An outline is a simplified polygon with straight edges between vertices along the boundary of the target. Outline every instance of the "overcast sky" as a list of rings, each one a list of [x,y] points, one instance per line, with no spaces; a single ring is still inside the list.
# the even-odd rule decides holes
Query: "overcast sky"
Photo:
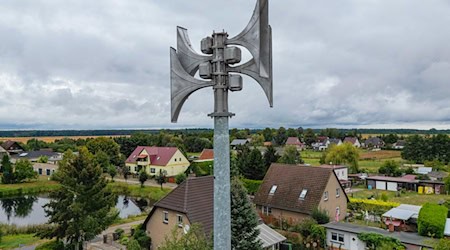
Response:
[[[201,38],[212,34],[213,30],[226,30],[231,37],[240,32],[248,22],[255,4],[255,0],[233,0],[223,1],[201,0],[172,0],[168,1],[146,0],[1,0],[0,6],[0,129],[90,129],[127,128],[212,127],[213,121],[206,115],[214,110],[212,89],[204,89],[193,94],[184,105],[177,124],[170,124],[169,46],[176,46],[176,25],[188,28],[191,41],[198,52]],[[344,1],[314,0],[271,0],[269,9],[270,21],[273,32],[274,107],[270,108],[263,92],[257,83],[248,77],[244,77],[244,90],[230,94],[230,111],[237,114],[230,121],[230,127],[299,127],[433,128],[450,128],[450,0],[348,0]]]

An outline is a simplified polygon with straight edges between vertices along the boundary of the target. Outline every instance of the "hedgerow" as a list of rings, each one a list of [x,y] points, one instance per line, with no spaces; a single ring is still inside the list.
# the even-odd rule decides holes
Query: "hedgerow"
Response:
[[[418,223],[418,231],[420,235],[425,236],[429,236],[437,238],[443,238],[444,231],[448,210],[445,206],[441,206],[436,204],[428,203],[424,204],[419,212]]]

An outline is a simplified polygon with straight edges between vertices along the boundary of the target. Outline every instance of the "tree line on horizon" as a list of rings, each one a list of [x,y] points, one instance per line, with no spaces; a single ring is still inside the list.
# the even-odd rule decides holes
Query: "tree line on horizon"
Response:
[[[130,135],[136,133],[158,134],[162,131],[167,133],[184,134],[194,134],[208,132],[213,132],[213,129],[207,128],[189,128],[187,129],[122,129],[76,130],[0,130],[0,137],[33,137],[56,136],[111,136]],[[422,134],[426,135],[439,134],[450,134],[450,129],[445,129],[441,130],[432,128],[428,130],[412,129],[370,129],[362,128],[358,129],[354,128],[350,129],[338,128],[312,128],[314,133],[318,134],[325,130],[335,130],[341,133],[345,134],[351,131],[357,130],[359,134],[408,134],[406,135],[415,134]],[[265,129],[263,128],[233,128],[239,130],[246,130],[253,134]],[[286,127],[289,128],[307,130],[301,127]],[[277,128],[269,128],[273,130]]]

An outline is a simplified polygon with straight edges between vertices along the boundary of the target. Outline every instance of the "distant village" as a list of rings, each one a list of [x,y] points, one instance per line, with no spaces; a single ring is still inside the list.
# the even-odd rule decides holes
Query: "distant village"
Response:
[[[231,171],[241,180],[247,191],[248,198],[258,219],[257,230],[262,249],[376,249],[384,243],[396,249],[433,249],[442,239],[450,238],[450,220],[449,216],[450,200],[450,179],[449,175],[450,139],[447,135],[382,135],[338,134],[333,130],[325,130],[320,135],[307,130],[284,129],[267,129],[254,133],[244,130],[231,131],[230,147],[232,158]],[[2,141],[0,148],[0,158],[8,158],[12,165],[22,161],[30,162],[37,179],[52,180],[67,149],[76,155],[78,146],[85,146],[96,156],[104,153],[108,167],[104,167],[104,177],[117,182],[132,183],[171,189],[167,195],[156,201],[146,213],[142,223],[146,233],[151,240],[151,249],[158,249],[172,234],[174,228],[186,233],[193,224],[201,224],[205,235],[211,235],[213,221],[213,185],[214,153],[211,134],[146,134],[138,133],[130,136],[110,137],[98,137],[80,140],[66,138],[59,141],[47,142],[39,141],[39,137],[23,142],[16,140]],[[103,244],[111,246],[120,245],[120,237],[115,233],[102,235]],[[430,213],[435,219],[429,220]]]

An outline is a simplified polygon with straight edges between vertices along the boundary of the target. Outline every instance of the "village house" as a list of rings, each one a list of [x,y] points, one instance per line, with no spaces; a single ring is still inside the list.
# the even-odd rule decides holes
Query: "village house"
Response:
[[[232,149],[236,149],[239,146],[244,146],[249,145],[250,141],[249,139],[234,139],[230,144],[230,145]]]
[[[406,250],[431,249],[436,240],[428,237],[421,236],[416,233],[400,232],[390,232],[384,229],[341,222],[331,222],[323,226],[326,228],[326,242],[329,249],[336,250],[363,250],[368,249],[367,244],[358,238],[358,233],[375,233],[387,237],[391,237],[399,240],[406,248]]]
[[[319,167],[327,168],[332,169],[335,173],[341,185],[345,190],[347,192],[349,192],[351,187],[351,181],[349,181],[348,176],[348,167],[343,165],[328,165],[324,164],[326,165],[320,165]]]
[[[57,164],[41,163],[33,163],[33,167],[34,171],[38,173],[41,176],[49,176],[53,175],[58,168],[58,166]]]
[[[312,143],[311,145],[313,149],[314,150],[319,151],[323,151],[327,149],[330,144],[330,142],[329,137],[323,136],[318,136],[316,142]]]
[[[381,138],[377,137],[371,137],[367,139],[366,139],[364,143],[364,147],[367,148],[376,148],[378,149],[384,147],[385,143],[384,142]]]
[[[325,211],[330,217],[330,221],[336,221],[343,220],[346,214],[348,198],[337,177],[333,169],[329,168],[314,167],[302,165],[272,164],[268,170],[258,191],[255,195],[254,202],[259,213],[266,223],[271,223],[284,219],[290,224],[297,224],[302,220],[309,217],[314,209],[318,208]]]
[[[18,160],[25,160],[25,159],[31,162],[37,162],[41,159],[45,158],[47,162],[45,163],[57,164],[57,162],[63,159],[63,154],[58,152],[54,152],[51,150],[39,150],[37,151],[33,151],[23,152],[19,154],[16,154],[11,156],[11,160],[12,162],[16,162]]]
[[[130,155],[125,162],[131,174],[137,174],[143,169],[151,176],[157,175],[162,171],[166,171],[166,176],[175,176],[186,171],[190,164],[188,160],[181,152],[178,148],[174,147],[162,147],[138,146]]]
[[[200,162],[209,161],[213,161],[214,159],[214,150],[212,149],[203,149],[201,153],[198,158],[199,159],[194,160],[194,162]]]
[[[15,141],[7,140],[0,146],[3,148],[7,151],[10,155],[17,154],[21,153],[25,151],[23,147],[17,142]]]
[[[394,149],[398,149],[400,150],[404,148],[406,144],[406,141],[404,140],[399,140],[392,145],[392,146]]]
[[[8,155],[9,157],[9,152],[2,147],[0,145],[0,159],[2,159],[4,155]]]
[[[338,138],[333,138],[329,139],[329,145],[334,145],[338,146],[342,144],[342,140]]]
[[[353,145],[354,147],[359,148],[361,147],[361,143],[359,141],[357,137],[345,137],[343,143],[349,143]]]
[[[164,243],[166,236],[171,236],[172,230],[177,229],[182,233],[187,232],[194,223],[200,225],[207,237],[211,237],[214,222],[213,215],[213,210],[214,176],[205,176],[203,177],[190,177],[162,199],[155,204],[143,224],[146,231],[152,240],[152,249],[156,249]],[[258,238],[261,242],[264,249],[279,249],[279,244],[287,239],[263,223],[257,226],[260,231]]]
[[[299,137],[288,137],[287,142],[286,140],[285,146],[294,146],[300,151],[304,149],[304,144],[297,138]]]

